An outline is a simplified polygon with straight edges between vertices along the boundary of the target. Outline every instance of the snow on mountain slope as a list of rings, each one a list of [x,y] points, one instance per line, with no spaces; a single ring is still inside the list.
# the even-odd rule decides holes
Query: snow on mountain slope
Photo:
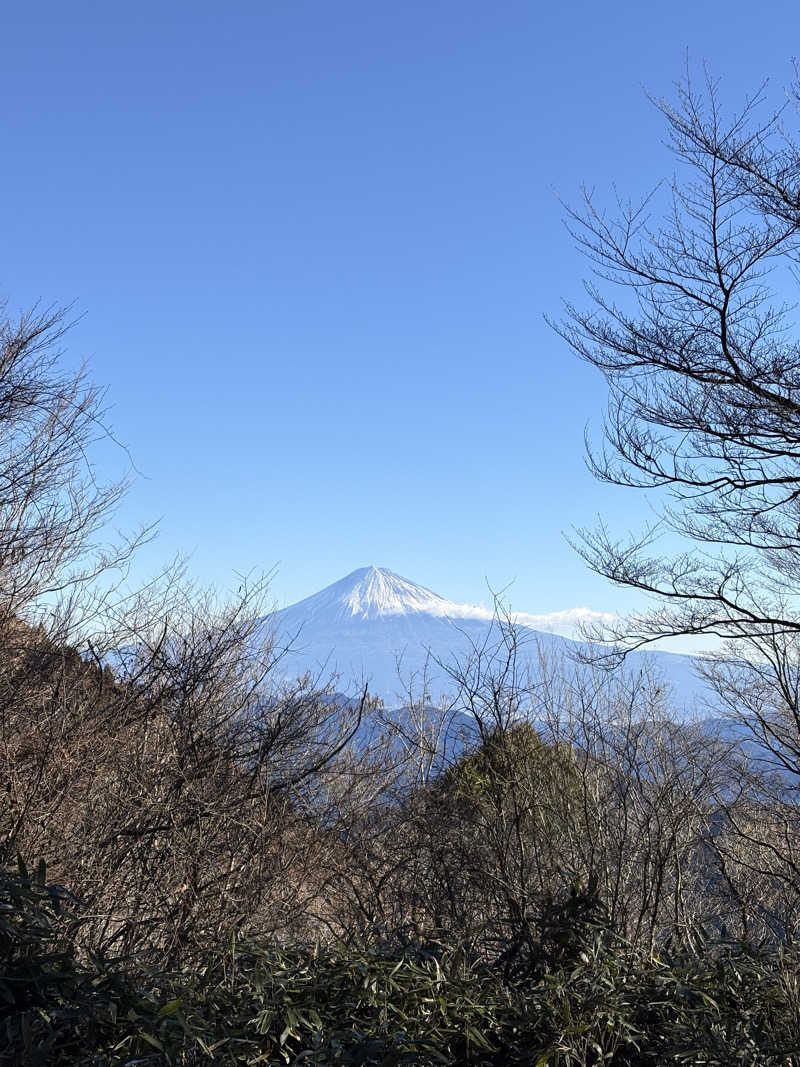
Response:
[[[446,616],[459,607],[431,591],[407,580],[387,569],[371,566],[357,570],[315,594],[299,602],[280,614],[286,616],[289,612],[305,620],[323,617],[330,622],[343,622],[355,619],[375,619],[387,616],[423,613],[440,617]]]
[[[455,603],[424,587],[400,576],[388,569],[369,566],[355,571],[317,593],[284,610],[309,618],[320,614],[343,621],[354,618],[371,619],[393,615],[406,615],[420,613],[453,620],[469,619],[491,622],[494,617],[493,610],[474,605]],[[586,608],[577,608],[545,616],[515,612],[513,617],[522,626],[550,631],[552,621],[567,625],[590,619],[611,621],[610,613],[594,612]]]
[[[443,664],[464,661],[474,646],[491,640],[493,612],[483,607],[457,604],[384,568],[362,567],[319,592],[266,618],[265,622],[289,650],[282,663],[288,675],[312,674],[321,678],[337,675],[337,688],[352,695],[368,681],[372,692],[382,697],[387,706],[398,706],[407,699],[409,683],[418,687],[425,672],[431,700],[452,694],[454,685]],[[690,657],[661,652],[647,654],[670,686],[677,706],[688,714],[705,691],[694,672]],[[535,674],[541,654],[560,656],[577,646],[567,638],[535,629],[530,623],[542,616],[514,614],[522,642],[522,654]],[[631,654],[631,666],[641,661],[643,654]]]

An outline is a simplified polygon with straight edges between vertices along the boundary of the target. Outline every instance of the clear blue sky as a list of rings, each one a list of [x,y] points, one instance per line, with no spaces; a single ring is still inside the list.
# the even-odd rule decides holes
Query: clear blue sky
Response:
[[[70,359],[89,358],[94,378],[108,386],[114,427],[142,471],[118,519],[121,527],[160,517],[161,537],[140,558],[143,574],[180,549],[190,553],[197,577],[225,585],[235,571],[278,566],[272,590],[281,604],[297,599],[363,564],[386,565],[461,602],[486,600],[486,578],[497,588],[513,580],[513,606],[539,613],[583,605],[616,610],[632,601],[586,571],[563,541],[563,531],[602,512],[624,531],[648,515],[644,499],[595,485],[582,464],[583,424],[600,420],[603,382],[569,355],[541,319],[578,290],[583,269],[563,231],[554,189],[570,198],[581,182],[641,192],[671,168],[658,120],[642,89],[669,95],[687,54],[710,63],[733,103],[767,76],[780,97],[800,23],[795,4],[689,3],[402,2],[94,2],[10,4],[4,9],[0,67],[2,126],[0,288],[13,306],[70,301],[84,314],[69,343]]]

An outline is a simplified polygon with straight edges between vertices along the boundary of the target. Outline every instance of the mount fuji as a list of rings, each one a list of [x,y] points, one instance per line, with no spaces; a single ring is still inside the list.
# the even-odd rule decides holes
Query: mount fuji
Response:
[[[493,611],[482,607],[455,603],[385,568],[371,567],[360,568],[311,596],[266,617],[264,622],[275,634],[279,647],[287,649],[281,668],[288,677],[309,674],[323,680],[335,675],[336,689],[352,696],[368,683],[371,693],[380,696],[388,707],[397,707],[408,702],[410,682],[418,689],[424,672],[430,701],[453,695],[454,684],[443,664],[465,661],[474,647],[495,645],[498,635]],[[701,699],[710,695],[694,670],[691,656],[657,651],[629,653],[628,663],[633,669],[647,658],[670,688],[674,711],[689,717]],[[535,675],[541,655],[563,656],[578,651],[581,643],[528,625],[538,617],[514,614],[520,640],[519,658],[529,663]]]

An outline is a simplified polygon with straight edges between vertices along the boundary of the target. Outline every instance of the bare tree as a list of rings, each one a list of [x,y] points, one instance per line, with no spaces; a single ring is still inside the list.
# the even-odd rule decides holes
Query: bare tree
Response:
[[[674,105],[657,100],[679,168],[674,179],[635,205],[618,198],[615,213],[605,212],[588,193],[580,209],[568,209],[570,232],[593,268],[588,310],[568,304],[564,320],[555,326],[574,352],[602,371],[610,391],[603,446],[588,445],[590,468],[603,482],[650,491],[662,506],[656,521],[639,536],[615,537],[605,525],[580,533],[576,546],[592,568],[616,583],[648,593],[656,605],[593,634],[624,650],[673,634],[722,637],[721,652],[700,666],[732,722],[727,734],[744,746],[729,762],[729,777],[716,793],[716,821],[704,855],[716,864],[716,887],[728,893],[729,918],[741,935],[794,937],[797,926],[798,814],[795,788],[800,769],[800,342],[794,333],[792,297],[800,248],[800,146],[793,136],[800,94],[798,79],[779,110],[767,110],[765,85],[736,114],[725,113],[719,85],[707,75],[699,89],[687,74]]]
[[[586,311],[571,305],[557,329],[576,353],[603,371],[610,389],[604,448],[588,453],[594,474],[608,483],[658,491],[666,500],[659,521],[637,538],[617,540],[604,528],[584,534],[579,547],[592,567],[615,582],[651,593],[661,602],[654,611],[630,618],[613,636],[641,644],[663,635],[696,634],[746,640],[757,648],[800,632],[796,593],[800,564],[800,347],[791,334],[791,317],[784,293],[793,280],[800,239],[800,149],[787,133],[783,120],[795,118],[790,108],[759,119],[764,93],[757,94],[740,112],[726,119],[717,85],[708,78],[701,92],[686,78],[676,107],[659,102],[680,169],[670,185],[662,219],[653,221],[659,190],[636,206],[619,201],[616,215],[607,214],[587,193],[582,210],[569,210],[570,232],[594,268],[595,279],[587,287],[592,306]],[[687,549],[671,555],[649,550],[664,530],[683,538]]]
[[[111,434],[104,422],[103,392],[89,383],[84,372],[65,369],[59,346],[70,324],[64,309],[29,312],[15,319],[5,314],[0,317],[0,619],[28,616],[46,600],[51,608],[54,601],[92,582],[99,574],[124,565],[144,535],[140,534],[113,549],[96,542],[103,525],[109,520],[126,486],[122,481],[101,485],[97,480],[91,457],[93,443]]]
[[[142,586],[129,585],[126,566],[143,534],[111,550],[98,542],[125,485],[99,485],[92,464],[92,445],[105,435],[101,394],[81,373],[67,370],[58,349],[68,324],[63,311],[0,321],[0,782],[0,861],[8,863],[18,853],[46,860],[54,876],[70,886],[92,911],[85,935],[97,948],[124,953],[146,950],[169,962],[237,929],[266,932],[296,928],[321,888],[320,857],[332,827],[330,797],[346,793],[359,776],[348,750],[363,711],[363,702],[343,706],[326,684],[284,678],[278,668],[280,656],[269,627],[265,583],[243,581],[229,600],[195,589],[177,564]]]

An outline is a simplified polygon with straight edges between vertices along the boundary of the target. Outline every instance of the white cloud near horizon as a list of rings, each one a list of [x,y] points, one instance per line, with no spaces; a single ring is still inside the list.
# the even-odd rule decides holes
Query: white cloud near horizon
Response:
[[[570,637],[578,636],[581,625],[608,625],[618,618],[614,613],[595,610],[587,607],[576,607],[544,614],[512,613],[512,618],[522,625],[538,630]]]
[[[542,614],[535,614],[513,611],[509,611],[509,618],[520,625],[536,630],[572,638],[580,636],[580,626],[585,625],[608,625],[619,618],[615,613],[596,610],[588,607],[581,606]],[[441,607],[440,613],[451,618],[483,618],[490,622],[495,616],[494,610],[482,606],[446,604]]]

